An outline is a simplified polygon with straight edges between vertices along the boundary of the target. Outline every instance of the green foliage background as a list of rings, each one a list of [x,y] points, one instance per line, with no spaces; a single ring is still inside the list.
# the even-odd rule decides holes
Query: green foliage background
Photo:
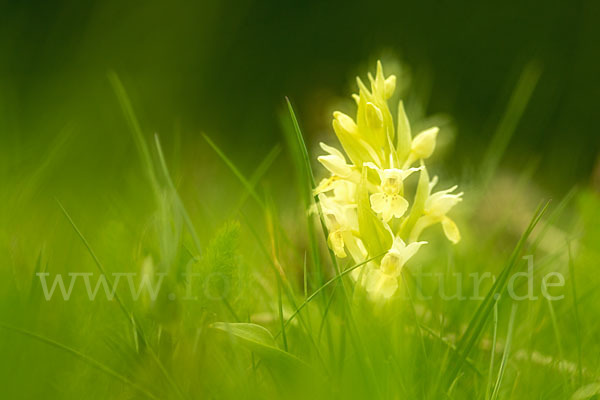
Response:
[[[600,234],[597,105],[600,94],[597,17],[600,6],[591,0],[564,2],[329,2],[111,1],[1,2],[0,13],[0,398],[273,398],[277,397],[392,398],[593,398],[600,390],[599,298],[597,294]],[[288,117],[284,95],[292,100],[311,159],[316,158],[318,140],[332,141],[331,113],[335,108],[350,109],[346,100],[355,89],[353,78],[373,69],[378,57],[398,73],[411,123],[440,122],[440,154],[432,169],[443,181],[459,182],[466,196],[456,217],[465,238],[459,246],[437,245],[410,264],[405,295],[389,306],[374,310],[353,288],[350,279],[336,279],[317,221],[304,214],[309,197],[301,148]],[[551,206],[519,254],[535,255],[537,288],[544,272],[559,271],[567,277],[563,300],[552,304],[543,299],[519,303],[510,325],[512,304],[505,298],[485,313],[485,323],[470,349],[462,341],[480,302],[422,300],[417,293],[436,295],[439,281],[419,286],[417,273],[460,272],[502,271],[540,201],[553,199]],[[35,273],[100,272],[67,215],[71,217],[106,272],[140,272],[145,259],[152,257],[155,271],[167,273],[158,301],[89,301],[79,286],[70,301],[45,301]],[[187,286],[180,273],[190,270],[203,276],[227,276],[227,295],[217,301],[209,294],[224,289],[220,281],[197,281],[191,289],[200,299],[183,302]],[[256,322],[270,331],[234,329],[222,322]],[[308,297],[309,301],[282,332],[282,328]],[[520,258],[514,270],[526,268]],[[433,243],[440,232],[429,233]]]

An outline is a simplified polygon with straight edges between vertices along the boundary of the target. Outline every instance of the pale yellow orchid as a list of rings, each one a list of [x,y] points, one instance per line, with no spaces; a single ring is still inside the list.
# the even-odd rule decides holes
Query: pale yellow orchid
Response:
[[[428,196],[425,202],[423,214],[417,221],[410,235],[410,240],[416,240],[424,229],[436,223],[441,223],[444,233],[449,240],[454,243],[458,243],[461,238],[459,230],[454,221],[447,216],[447,213],[457,204],[462,200],[462,192],[454,194],[452,192],[456,190],[457,186],[451,188],[433,193]],[[437,182],[437,178],[434,178],[429,186],[430,193]]]
[[[366,251],[360,239],[354,234],[358,232],[358,224],[355,204],[345,204],[341,203],[340,198],[329,197],[324,194],[319,194],[319,200],[328,230],[328,245],[338,258],[346,258],[346,249],[348,250],[355,261],[362,260],[366,257]],[[339,191],[348,190],[348,188],[338,188]],[[336,193],[339,197],[340,192]]]
[[[413,137],[410,124],[401,100],[397,107],[396,124],[387,104],[396,87],[396,76],[385,76],[380,61],[375,76],[369,75],[370,89],[357,77],[359,92],[353,95],[357,105],[356,118],[337,112],[333,113],[333,127],[343,151],[321,143],[321,147],[327,154],[319,156],[318,161],[329,171],[330,176],[322,180],[314,192],[319,198],[328,232],[327,243],[337,257],[344,258],[349,253],[355,262],[359,263],[385,253],[380,262],[373,261],[352,271],[351,275],[357,283],[365,288],[372,298],[388,299],[396,293],[401,269],[425,242],[418,241],[421,232],[429,226],[439,222],[449,240],[456,244],[461,238],[456,224],[446,215],[461,199],[462,193],[452,194],[456,187],[431,194],[436,181],[430,182],[424,160],[431,157],[435,149],[439,129],[435,127],[424,130]],[[421,171],[416,192],[409,197],[404,193],[404,182],[414,171]],[[417,168],[412,166],[417,162],[421,165]]]
[[[364,165],[375,170],[379,175],[381,182],[376,193],[371,194],[370,199],[372,209],[381,216],[384,222],[390,221],[393,217],[398,218],[402,217],[408,208],[409,204],[407,200],[403,197],[403,181],[414,172],[420,170],[420,168],[411,168],[404,170],[395,168],[381,169],[370,163]]]
[[[433,153],[436,145],[437,135],[439,131],[439,127],[432,127],[416,135],[412,141],[408,158],[404,165],[405,168],[410,166],[417,160],[429,158]]]
[[[344,156],[340,151],[333,147],[329,146],[324,143],[320,143],[321,148],[329,154],[327,155],[319,156],[317,159],[325,168],[329,170],[332,174],[342,178],[348,178],[354,173],[358,176],[358,172],[354,169],[352,165],[347,164],[346,160]]]
[[[379,268],[371,268],[366,279],[366,290],[373,298],[381,297],[387,299],[391,297],[397,290],[399,285],[398,282],[402,269],[406,262],[418,251],[421,246],[428,242],[414,242],[407,245],[401,238],[396,237],[391,248],[384,256],[381,261]]]

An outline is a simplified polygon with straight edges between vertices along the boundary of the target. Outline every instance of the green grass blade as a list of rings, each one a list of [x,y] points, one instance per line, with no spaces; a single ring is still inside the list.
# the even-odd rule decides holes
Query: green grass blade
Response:
[[[83,243],[94,262],[97,267],[100,271],[105,277],[110,287],[114,287],[114,284],[110,275],[106,271],[103,265],[95,253],[91,246],[74,221],[70,215],[59,200],[57,198],[56,200],[61,210],[76,233]],[[133,315],[132,311],[129,310],[116,291],[114,297],[128,320],[133,317],[134,319],[134,323],[136,326],[136,330],[141,334],[141,328],[137,321]]]
[[[161,168],[165,179],[169,188],[174,196],[178,209],[182,216],[195,245],[199,256],[202,252],[200,241],[194,226],[188,213],[179,195],[171,178],[158,135],[154,134],[155,142]]]
[[[495,132],[488,148],[483,158],[483,163],[482,168],[484,185],[487,185],[495,173],[521,118],[532,95],[541,74],[541,69],[536,62],[531,62],[525,66],[513,91],[504,114]]]
[[[281,285],[281,281],[279,278],[277,281],[278,304],[278,312],[280,324],[281,334],[285,351],[287,352],[288,350],[287,336],[285,330],[285,325],[283,311],[282,290]]]
[[[83,353],[59,342],[36,333],[23,329],[5,324],[0,322],[0,327],[10,331],[18,333],[66,352],[85,362],[92,367],[130,386],[134,389],[148,398],[158,400],[159,398],[150,392],[113,369]]]
[[[482,302],[477,309],[465,331],[457,345],[457,351],[459,357],[448,372],[447,377],[447,382],[453,382],[461,368],[464,361],[480,337],[486,322],[493,308],[494,300],[498,299],[505,290],[510,274],[515,267],[530,235],[541,219],[549,205],[549,201],[539,206],[533,216],[528,227],[520,238],[507,263],[490,290]]]
[[[405,269],[401,270],[402,277],[402,281],[404,285],[406,292],[408,296],[411,308],[411,313],[415,323],[417,333],[418,333],[421,348],[425,362],[429,362],[423,335],[421,325],[418,318],[413,298],[409,288],[408,283],[406,279]]]
[[[154,191],[157,196],[160,191],[158,181],[156,177],[154,166],[149,148],[148,147],[138,120],[134,112],[133,107],[125,89],[117,74],[111,70],[108,74],[109,80],[118,99],[128,125],[133,135],[134,141],[140,155],[145,171]]]
[[[259,196],[255,189],[253,184],[245,177],[235,165],[224,153],[206,134],[201,134],[205,140],[230,169],[239,180],[250,195],[257,203],[261,208],[261,209],[265,210],[266,206],[263,199]]]
[[[500,366],[498,375],[495,384],[494,389],[492,393],[491,400],[496,400],[498,396],[506,368],[506,366],[510,352],[514,329],[514,323],[516,315],[517,307],[516,303],[512,305],[509,323],[507,337],[506,341],[503,355]]]
[[[299,190],[304,202],[305,210],[310,210],[312,206],[316,202],[319,212],[319,218],[322,214],[318,202],[313,195],[313,191],[316,186],[308,152],[299,124],[290,101],[286,96],[286,101],[288,110],[292,124],[293,131],[284,128],[286,142],[291,153],[294,166],[298,179]],[[309,237],[310,251],[312,262],[316,270],[316,284],[321,285],[324,281],[315,226],[312,216],[307,212],[306,222]],[[327,235],[327,229],[321,217],[321,225],[326,237]],[[337,265],[334,255],[332,257],[333,265]]]
[[[114,287],[114,283],[106,271],[87,240],[66,210],[57,199],[57,203],[75,231],[82,241],[87,249],[97,267],[105,277],[110,287]],[[126,319],[132,321],[135,330],[141,339],[143,344],[147,345],[148,341],[142,328],[135,314],[129,310],[115,291],[115,298],[126,317]],[[149,353],[157,364],[167,380],[178,394],[180,398],[184,398],[183,394],[174,380],[170,375],[152,348],[148,346]]]
[[[488,374],[488,379],[486,387],[485,398],[486,400],[490,398],[492,391],[492,375],[494,368],[495,356],[497,340],[498,316],[498,302],[496,301],[494,305],[493,324],[494,324],[493,329],[493,333],[491,353]]]
[[[351,272],[355,269],[360,267],[385,255],[385,253],[382,253],[346,269],[339,274],[335,276],[321,286],[317,289],[302,303],[286,321],[285,326],[289,325],[294,318],[299,314],[301,310],[325,289],[333,283],[336,282]]]
[[[277,143],[271,150],[263,159],[259,165],[252,174],[249,181],[250,184],[255,190],[256,186],[264,176],[281,153],[281,146]],[[232,215],[235,215],[242,207],[250,195],[250,192],[246,190],[242,195],[233,209]]]
[[[553,304],[551,299],[546,298],[553,330],[558,351],[559,357],[561,360],[565,360],[563,347],[560,332],[556,315]],[[563,371],[562,375],[564,380],[565,388],[570,386],[568,379],[564,371]],[[547,290],[545,286],[545,280],[542,280],[543,290]]]
[[[575,334],[577,343],[578,375],[578,385],[581,385],[583,380],[582,352],[581,329],[579,313],[578,306],[578,300],[576,286],[576,278],[574,265],[570,242],[567,244],[569,272],[571,280],[571,285],[573,300],[573,311],[575,319]]]

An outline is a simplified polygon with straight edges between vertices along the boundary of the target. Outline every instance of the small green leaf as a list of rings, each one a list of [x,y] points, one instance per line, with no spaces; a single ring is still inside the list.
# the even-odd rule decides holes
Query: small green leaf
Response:
[[[271,333],[265,328],[259,325],[250,323],[237,323],[217,322],[212,324],[212,328],[224,331],[242,340],[252,347],[260,347],[264,346],[274,348],[278,350],[275,340]]]
[[[239,340],[240,344],[260,357],[266,364],[275,368],[284,368],[287,370],[294,369],[294,370],[307,368],[307,364],[295,356],[278,348],[275,340],[272,334],[265,328],[259,325],[251,323],[238,323],[216,322],[210,326],[214,329],[225,332]]]

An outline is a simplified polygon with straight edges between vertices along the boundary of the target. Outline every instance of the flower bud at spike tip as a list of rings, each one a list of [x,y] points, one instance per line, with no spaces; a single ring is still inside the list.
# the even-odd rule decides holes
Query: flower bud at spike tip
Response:
[[[390,75],[385,81],[384,92],[385,98],[386,100],[390,98],[393,94],[395,90],[396,84],[396,78],[394,75]]]
[[[411,149],[415,159],[424,159],[429,158],[432,154],[435,148],[437,135],[439,130],[437,127],[433,127],[424,131],[420,133],[413,139]]]
[[[367,124],[371,130],[380,130],[383,126],[383,116],[381,110],[375,105],[372,102],[367,103],[366,116]]]
[[[334,122],[334,129],[336,124],[347,133],[351,135],[356,135],[358,129],[356,124],[352,118],[343,113],[336,111],[333,115],[335,119]]]

